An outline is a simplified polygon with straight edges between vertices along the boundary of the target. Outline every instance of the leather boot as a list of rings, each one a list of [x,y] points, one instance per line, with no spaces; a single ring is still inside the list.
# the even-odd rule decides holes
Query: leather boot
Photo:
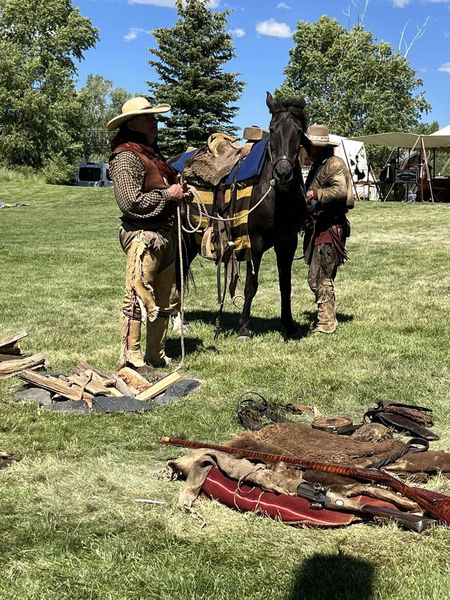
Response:
[[[165,348],[169,318],[158,316],[153,322],[147,321],[147,334],[146,347],[145,362],[157,368],[164,367],[171,363],[171,359],[165,355]]]
[[[117,367],[119,369],[125,366],[129,366],[133,368],[143,367],[145,364],[141,350],[140,342],[141,332],[141,321],[129,318],[123,314],[120,318],[120,326],[122,342],[121,355]]]
[[[336,319],[336,307],[335,298],[333,297],[332,299],[325,302],[318,303],[318,317],[317,324],[314,329],[312,333],[315,334],[322,334],[320,333],[330,334],[335,332],[337,327],[338,323]]]

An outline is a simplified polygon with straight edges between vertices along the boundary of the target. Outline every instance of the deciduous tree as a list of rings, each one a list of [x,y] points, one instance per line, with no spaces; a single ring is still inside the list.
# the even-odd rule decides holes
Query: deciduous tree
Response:
[[[107,121],[120,114],[123,103],[130,98],[131,94],[121,88],[114,88],[112,82],[97,74],[89,74],[85,85],[79,92],[79,99],[81,106],[81,119],[83,148],[82,152],[84,160],[103,162],[108,159],[110,152],[110,135],[106,128]]]
[[[235,56],[231,35],[226,31],[228,11],[218,12],[209,9],[205,0],[176,0],[178,19],[173,28],[157,28],[153,33],[158,47],[150,50],[154,57],[149,62],[159,76],[159,81],[149,83],[150,90],[158,102],[168,102],[173,107],[170,117],[160,117],[166,126],[161,132],[161,143],[167,153],[172,156],[189,146],[201,146],[213,131],[233,131],[232,121],[238,109],[233,103],[237,101],[243,89],[243,84],[236,73],[225,72],[224,65]]]
[[[75,87],[76,61],[82,59],[85,51],[95,45],[99,35],[88,18],[82,16],[69,0],[0,0],[0,158],[7,165],[27,165],[38,169],[53,161],[63,164],[73,159],[80,151],[80,105]]]
[[[389,43],[376,41],[371,33],[359,24],[347,31],[336,19],[323,16],[315,23],[299,22],[294,37],[295,46],[290,50],[290,59],[285,71],[286,77],[278,92],[279,97],[304,96],[311,121],[326,123],[332,132],[344,136],[368,134],[389,131],[411,131],[419,122],[422,113],[429,110],[430,106],[425,99],[421,81],[402,55],[394,51]]]

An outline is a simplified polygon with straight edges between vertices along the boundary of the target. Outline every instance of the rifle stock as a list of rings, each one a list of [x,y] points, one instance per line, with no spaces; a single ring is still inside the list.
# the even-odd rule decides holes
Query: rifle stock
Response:
[[[360,513],[394,521],[405,528],[420,533],[428,529],[431,525],[436,524],[436,520],[427,518],[421,515],[408,513],[398,510],[394,510],[381,506],[359,502],[353,498],[349,498],[331,491],[325,488],[319,483],[313,484],[306,482],[301,482],[297,488],[297,495],[310,501],[310,507],[314,509],[321,509],[323,508],[340,511],[347,511],[353,513]]]
[[[415,502],[423,509],[444,525],[450,525],[450,497],[442,494],[421,488],[413,487],[385,472],[377,469],[367,469],[334,464],[316,462],[299,457],[272,454],[204,442],[171,437],[163,437],[160,442],[165,444],[188,448],[198,448],[211,449],[241,457],[249,458],[271,463],[283,462],[297,466],[323,472],[333,473],[345,476],[383,484],[402,494]]]

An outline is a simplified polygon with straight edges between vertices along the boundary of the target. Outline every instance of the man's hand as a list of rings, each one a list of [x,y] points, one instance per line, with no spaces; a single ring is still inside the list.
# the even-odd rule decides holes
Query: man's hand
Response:
[[[173,184],[166,189],[169,193],[172,199],[178,201],[182,199],[183,197],[183,187],[181,184],[177,183]]]
[[[307,208],[309,212],[312,212],[318,208],[319,202],[313,190],[309,190],[306,194],[306,200]]]

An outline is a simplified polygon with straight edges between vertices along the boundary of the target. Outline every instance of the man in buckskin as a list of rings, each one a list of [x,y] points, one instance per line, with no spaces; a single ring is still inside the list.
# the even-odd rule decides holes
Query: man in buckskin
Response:
[[[312,165],[305,184],[307,205],[309,217],[305,226],[304,249],[305,260],[309,266],[308,283],[315,296],[318,307],[317,320],[313,330],[313,334],[330,334],[335,331],[338,323],[336,317],[336,302],[334,285],[337,269],[348,258],[345,246],[346,240],[350,233],[350,229],[346,214],[354,205],[352,179],[347,167],[342,159],[334,155],[334,147],[339,144],[330,140],[328,129],[325,125],[313,124],[308,130],[307,135],[311,143],[309,152]]]
[[[145,97],[135,97],[124,103],[121,114],[110,121],[106,127],[110,130],[119,129],[111,144],[110,171],[117,203],[122,213],[119,236],[121,245],[127,256],[125,295],[122,306],[121,323],[122,347],[118,368],[125,365],[141,369],[148,365],[155,367],[164,367],[171,361],[164,352],[170,311],[174,308],[176,238],[174,227],[177,204],[187,192],[177,180],[177,174],[160,155],[157,144],[157,125],[156,114],[169,111],[171,107],[167,104],[151,105]],[[146,312],[147,332],[145,358],[141,351],[141,321]]]

